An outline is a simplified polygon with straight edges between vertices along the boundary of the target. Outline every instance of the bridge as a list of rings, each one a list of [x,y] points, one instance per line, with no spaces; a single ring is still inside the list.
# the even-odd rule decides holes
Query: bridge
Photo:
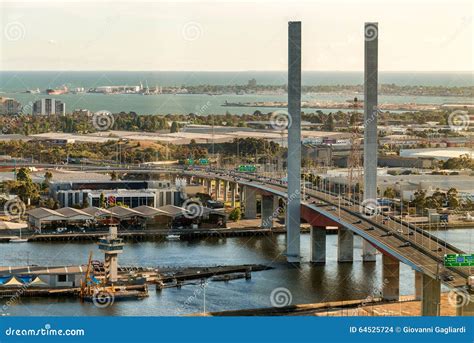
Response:
[[[418,227],[403,221],[398,217],[378,213],[366,214],[362,205],[356,201],[323,189],[304,188],[305,198],[301,202],[299,217],[311,225],[310,242],[311,246],[310,261],[314,263],[326,263],[326,226],[338,227],[338,263],[352,263],[354,259],[354,235],[359,236],[382,254],[382,295],[385,300],[399,300],[400,262],[410,266],[415,272],[415,297],[422,301],[422,315],[439,315],[441,283],[457,292],[459,306],[457,310],[458,315],[474,315],[474,295],[468,285],[470,274],[466,267],[444,267],[444,254],[464,254],[462,250]],[[216,199],[230,201],[231,207],[236,207],[238,198],[245,218],[254,219],[258,218],[257,203],[260,202],[261,209],[260,214],[262,229],[272,229],[274,220],[287,209],[280,208],[280,199],[287,203],[292,196],[288,191],[286,183],[278,179],[223,169],[200,169],[139,167],[133,165],[112,169],[119,173],[142,174],[156,174],[174,178],[185,178],[188,184],[201,184],[209,195],[214,195]],[[70,165],[60,167],[71,169],[84,169],[94,172],[109,172],[111,168],[91,166],[87,167]],[[363,256],[364,263],[374,263],[376,253],[372,253],[368,256]],[[301,255],[288,257],[289,263],[299,263]],[[296,192],[300,195],[304,192],[300,189]],[[287,235],[287,245],[291,243]],[[298,253],[300,248],[298,236]]]

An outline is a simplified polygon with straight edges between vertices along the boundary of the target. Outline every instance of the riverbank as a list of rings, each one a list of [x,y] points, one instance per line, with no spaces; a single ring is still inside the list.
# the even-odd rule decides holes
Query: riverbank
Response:
[[[195,314],[195,316],[329,316],[333,317],[350,316],[420,316],[421,308],[421,301],[415,300],[413,296],[404,296],[398,301],[384,301],[380,298],[356,300],[324,302],[311,304],[302,304],[280,307],[263,308],[216,312],[203,313]],[[442,293],[441,297],[440,316],[456,316],[456,307],[451,304],[448,297],[448,293]]]

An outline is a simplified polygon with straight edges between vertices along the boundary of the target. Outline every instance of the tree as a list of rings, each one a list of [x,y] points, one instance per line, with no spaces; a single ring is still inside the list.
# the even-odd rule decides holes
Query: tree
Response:
[[[323,126],[324,130],[329,131],[333,131],[335,126],[334,123],[333,113],[329,113]]]
[[[173,121],[170,129],[170,133],[175,133],[179,131],[179,127],[177,122],[175,121]]]
[[[53,177],[53,175],[51,171],[46,171],[44,175],[44,179],[45,183],[49,184]]]
[[[418,211],[422,211],[424,209],[426,202],[426,191],[424,190],[420,190],[414,193],[414,198],[412,202],[413,205]]]
[[[99,203],[99,207],[101,208],[105,208],[106,206],[106,199],[104,193],[102,193],[100,194]]]
[[[383,194],[384,197],[392,199],[395,198],[396,194],[395,190],[393,188],[389,187],[387,188],[386,188]]]
[[[230,213],[229,216],[229,220],[235,221],[239,221],[241,218],[241,211],[239,207],[235,207]]]
[[[30,171],[28,168],[23,167],[19,169],[16,176],[16,180],[20,182],[31,182]]]
[[[117,181],[118,177],[118,174],[114,171],[113,170],[110,174],[111,181]]]
[[[458,208],[460,204],[458,197],[458,192],[456,188],[451,188],[447,191],[447,195],[446,193],[449,208],[454,209]]]

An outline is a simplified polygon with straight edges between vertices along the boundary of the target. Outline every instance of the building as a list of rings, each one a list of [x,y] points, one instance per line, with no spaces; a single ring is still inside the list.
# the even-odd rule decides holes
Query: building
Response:
[[[11,98],[0,97],[0,114],[5,115],[15,115],[21,113],[22,107],[21,103]]]
[[[33,115],[60,115],[64,116],[66,113],[66,106],[62,101],[55,99],[43,99],[36,101],[33,105]]]
[[[393,167],[412,168],[427,169],[435,167],[437,164],[435,159],[427,157],[427,158],[402,157],[402,156],[378,156],[378,167]]]
[[[80,287],[82,281],[84,281],[87,266],[63,266],[59,267],[51,266],[46,267],[38,266],[8,266],[4,267],[0,267],[0,289],[5,288],[13,288],[28,287],[28,289],[43,288],[61,288]]]
[[[102,193],[108,202],[121,203],[130,207],[135,207],[145,205],[155,207],[167,205],[175,205],[180,203],[180,192],[168,180],[148,181],[99,181],[57,182],[52,181],[50,185],[50,196],[59,202],[60,207],[76,206],[87,207],[91,206],[100,207],[100,198]]]

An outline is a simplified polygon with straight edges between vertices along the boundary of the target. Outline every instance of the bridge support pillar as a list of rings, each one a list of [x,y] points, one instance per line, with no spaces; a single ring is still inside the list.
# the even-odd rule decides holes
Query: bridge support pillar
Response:
[[[363,249],[363,253],[362,257],[364,262],[374,262],[376,261],[376,257],[377,249],[365,239],[362,239],[362,243],[363,243],[362,247]]]
[[[244,213],[245,219],[256,219],[257,210],[256,197],[256,192],[248,187],[245,187],[244,190],[245,208]]]
[[[390,255],[382,254],[382,281],[383,285],[382,290],[382,298],[385,300],[399,300],[399,281],[400,283],[399,270],[400,264],[398,260]]]
[[[462,304],[456,308],[456,316],[474,316],[474,292],[470,291],[466,291],[465,293],[460,293],[458,296],[457,302],[455,303]]]
[[[439,316],[440,303],[441,287],[441,282],[427,275],[423,274],[422,278],[421,311],[421,316]]]
[[[207,179],[205,181],[205,186],[207,194],[210,195],[212,194],[212,187],[211,180]]]
[[[422,296],[423,278],[423,273],[420,272],[415,270],[414,274],[415,280],[415,300],[421,300]]]
[[[273,226],[275,213],[276,209],[275,205],[274,196],[262,195],[261,208],[261,210],[262,228],[267,229],[271,229]]]
[[[320,227],[312,226],[311,229],[311,262],[324,264],[326,260],[326,227]]]
[[[343,227],[338,227],[338,262],[353,262],[353,245],[354,237],[353,232]]]
[[[230,183],[231,201],[231,207],[234,208],[235,208],[236,202],[236,191],[237,185],[234,183]]]
[[[222,190],[221,187],[221,183],[219,179],[216,179],[215,182],[215,192],[216,200],[219,200],[221,197]]]
[[[228,198],[228,188],[229,184],[228,181],[224,181],[223,184],[223,201],[226,202],[227,202]]]

